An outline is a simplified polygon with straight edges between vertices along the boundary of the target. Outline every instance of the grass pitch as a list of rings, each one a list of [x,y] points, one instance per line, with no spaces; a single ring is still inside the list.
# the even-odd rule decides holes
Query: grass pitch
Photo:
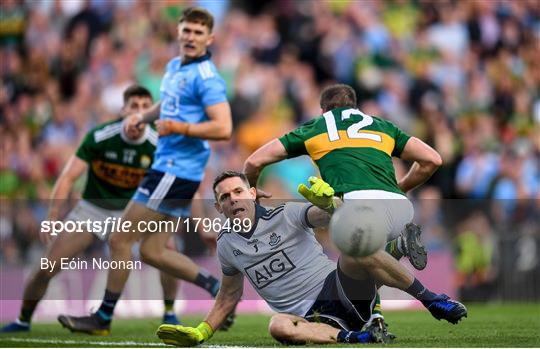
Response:
[[[385,346],[394,347],[540,347],[540,303],[530,304],[498,305],[468,305],[469,313],[468,318],[456,325],[452,325],[444,321],[436,321],[427,311],[408,311],[386,312],[385,317],[390,326],[389,330],[398,336],[394,344]],[[154,333],[159,325],[159,319],[136,320],[118,320],[114,321],[111,335],[106,337],[96,337],[78,334],[72,334],[57,323],[34,323],[31,332],[18,334],[0,334],[0,347],[160,347],[164,346]],[[216,346],[257,347],[281,347],[281,345],[272,339],[267,332],[268,323],[270,316],[264,315],[239,315],[235,326],[227,332],[219,332],[208,342],[202,346],[209,347]],[[186,317],[182,319],[185,325],[196,325],[203,317]],[[334,345],[331,347],[348,346],[350,345]]]

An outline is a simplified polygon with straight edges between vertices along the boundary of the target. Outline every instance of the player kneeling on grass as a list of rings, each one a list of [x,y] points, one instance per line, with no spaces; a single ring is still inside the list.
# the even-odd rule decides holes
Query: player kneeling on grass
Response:
[[[194,346],[208,340],[241,298],[243,290],[243,280],[245,275],[259,294],[278,314],[272,317],[269,327],[270,334],[278,341],[291,344],[314,343],[319,344],[389,342],[395,337],[380,328],[369,327],[369,331],[361,331],[371,314],[378,285],[382,284],[402,289],[421,301],[437,319],[443,318],[454,324],[467,314],[466,308],[460,303],[428,290],[392,257],[382,249],[367,257],[353,258],[342,255],[337,264],[329,259],[316,239],[312,228],[328,225],[333,209],[342,202],[334,196],[333,188],[320,179],[311,179],[311,188],[300,185],[299,192],[312,203],[290,202],[270,210],[256,204],[256,189],[250,186],[244,174],[232,171],[221,173],[215,180],[213,186],[216,201],[215,208],[229,219],[250,219],[252,223],[251,231],[238,231],[224,230],[218,235],[217,249],[223,275],[222,284],[214,305],[204,321],[195,328],[175,325],[161,325],[156,333],[164,343],[179,346]]]

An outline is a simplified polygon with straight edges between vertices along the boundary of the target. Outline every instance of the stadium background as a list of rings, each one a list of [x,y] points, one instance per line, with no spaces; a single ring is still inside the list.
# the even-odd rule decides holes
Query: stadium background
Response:
[[[221,169],[241,169],[244,159],[259,146],[319,114],[318,99],[322,86],[335,81],[351,84],[357,91],[362,111],[389,119],[409,133],[427,141],[441,154],[445,164],[424,187],[414,192],[416,219],[423,227],[434,273],[443,277],[425,282],[466,300],[540,300],[540,116],[540,11],[537,0],[507,1],[198,1],[188,2],[166,1],[106,0],[34,1],[3,0],[0,5],[0,144],[0,258],[4,286],[8,273],[23,278],[45,250],[38,237],[39,222],[46,217],[48,193],[68,157],[72,155],[85,132],[98,123],[115,118],[121,106],[123,89],[135,82],[148,87],[157,99],[160,81],[166,61],[177,54],[176,23],[182,8],[191,4],[204,6],[216,16],[216,39],[211,53],[227,85],[235,123],[232,141],[212,143],[213,153],[201,191],[203,198],[212,198],[209,182]],[[295,187],[316,171],[308,159],[289,160],[267,170],[263,178],[264,187],[280,199],[297,198]],[[206,263],[213,254],[194,234],[185,237],[187,253]],[[96,244],[85,256],[107,255],[104,247]],[[398,178],[406,169],[406,164],[395,161]],[[70,278],[59,276],[56,291]],[[51,303],[51,315],[58,313],[59,303]],[[18,299],[3,295],[4,306]],[[2,322],[17,315],[3,311]]]

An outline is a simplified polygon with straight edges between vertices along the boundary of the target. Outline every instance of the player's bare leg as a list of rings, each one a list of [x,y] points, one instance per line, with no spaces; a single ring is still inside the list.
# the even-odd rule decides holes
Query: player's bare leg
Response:
[[[340,256],[340,266],[342,271],[347,275],[356,279],[362,279],[368,274],[380,284],[401,289],[417,299],[431,312],[433,316],[439,320],[444,319],[455,324],[462,318],[467,316],[467,310],[465,306],[443,294],[437,294],[429,290],[404,267],[385,251],[380,250],[372,255],[360,258],[354,258],[346,256]]]
[[[179,280],[173,276],[161,271],[160,272],[160,281],[162,286],[164,305],[164,313],[162,323],[167,324],[176,325],[181,324],[175,313],[174,308],[174,304],[176,297],[178,289]],[[174,236],[168,240],[166,247],[172,250],[176,250]]]
[[[172,233],[168,232],[156,232],[154,233],[147,233],[143,235],[140,245],[140,252],[141,258],[144,262],[178,278],[194,283],[199,272],[199,267],[188,257],[174,250],[164,248]]]
[[[342,271],[347,275],[355,279],[365,279],[367,273],[379,283],[391,287],[398,288],[404,290],[411,285],[414,280],[414,276],[402,265],[385,251],[379,250],[372,255],[360,258],[355,258],[341,255],[340,260],[340,266]]]
[[[377,334],[373,334],[368,332],[352,331],[343,330],[324,323],[313,322],[309,322],[305,319],[291,314],[276,314],[271,319],[269,325],[269,332],[272,337],[278,341],[285,344],[304,344],[308,343],[319,344],[348,343],[356,343],[383,342],[383,338]]]
[[[29,328],[32,316],[38,304],[44,296],[47,290],[49,283],[53,277],[57,275],[61,270],[60,266],[61,258],[71,258],[84,251],[87,247],[91,245],[95,238],[91,233],[85,232],[79,233],[60,233],[53,241],[44,257],[51,263],[55,263],[54,269],[43,269],[39,267],[33,272],[27,281],[24,289],[23,298],[20,314],[16,322],[8,325],[1,329],[2,332],[10,332],[18,327],[21,331],[25,327]]]
[[[190,259],[186,256],[166,248],[166,244],[173,232],[162,232],[150,233],[137,230],[141,221],[161,221],[170,219],[168,216],[149,209],[142,205],[132,201],[128,205],[124,214],[122,220],[132,222],[130,231],[124,232],[115,232],[110,236],[111,260],[120,261],[131,261],[132,256],[131,249],[136,240],[140,240],[140,254],[143,261],[173,276],[192,282],[208,291],[213,297],[219,289],[219,281],[205,270],[199,267]],[[77,317],[60,315],[58,319],[61,324],[72,331],[98,335],[106,335],[110,333],[110,325],[115,307],[129,276],[130,270],[113,269],[109,271],[107,285],[102,303],[96,313],[85,317]]]
[[[130,269],[119,269],[109,270],[104,298],[98,311],[90,316],[78,317],[60,315],[57,320],[66,328],[74,332],[79,332],[94,335],[108,335],[110,332],[110,325],[115,307],[121,295],[130,273]],[[111,261],[132,261],[132,245],[143,236],[144,232],[139,230],[138,222],[145,221],[158,221],[163,218],[163,215],[148,209],[142,205],[131,201],[126,208],[122,217],[122,221],[127,221],[131,222],[131,227],[126,231],[112,231],[109,242],[111,257]]]
[[[132,223],[131,228],[127,231],[118,231],[112,232],[109,241],[111,257],[111,261],[132,261],[132,247],[135,242],[141,239],[145,232],[137,229],[139,222],[159,221],[166,217],[164,215],[148,209],[144,206],[135,202],[131,201],[126,208],[122,217],[122,221],[128,221]],[[130,273],[130,269],[113,269],[108,272],[107,286],[107,290],[113,293],[121,293],[128,278]]]

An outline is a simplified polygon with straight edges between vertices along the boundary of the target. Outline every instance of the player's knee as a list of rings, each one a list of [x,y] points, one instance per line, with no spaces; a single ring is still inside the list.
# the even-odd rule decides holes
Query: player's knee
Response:
[[[159,267],[161,264],[161,251],[157,251],[156,249],[147,247],[144,244],[140,246],[140,251],[139,249],[141,259],[143,262],[147,264],[155,267]]]
[[[280,314],[275,314],[271,319],[269,326],[269,332],[272,337],[278,341],[284,343],[296,343],[296,333],[295,328],[296,326],[293,321],[289,318]]]
[[[382,262],[381,263],[380,253],[383,251],[378,251],[373,254],[368,256],[356,258],[356,262],[358,263],[361,268],[365,268],[368,270],[374,267],[379,266]]]
[[[109,238],[108,242],[112,253],[119,251],[129,250],[131,247],[131,242],[127,238],[126,234],[120,233],[112,233]]]

